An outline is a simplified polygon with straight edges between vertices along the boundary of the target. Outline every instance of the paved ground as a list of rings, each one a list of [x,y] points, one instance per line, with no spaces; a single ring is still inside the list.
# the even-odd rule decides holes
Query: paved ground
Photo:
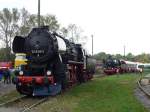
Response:
[[[149,74],[144,77],[146,78],[150,78],[150,74]]]
[[[10,91],[15,90],[15,85],[13,84],[4,84],[1,80],[0,83],[0,96],[10,92]],[[17,112],[17,109],[15,108],[9,108],[5,107],[7,108],[3,107],[0,107],[0,112]]]
[[[142,91],[138,88],[136,88],[135,91],[135,95],[137,98],[145,107],[149,109],[150,112],[150,97],[146,96],[143,92],[144,91]],[[146,92],[150,93],[150,84],[146,85],[142,86],[142,87]],[[147,75],[142,78],[146,79],[150,79],[150,74]]]
[[[135,91],[135,95],[140,102],[147,108],[150,110],[150,98],[149,98],[138,88],[136,88]]]
[[[4,84],[4,83],[0,81],[0,95],[3,95],[10,92],[10,91],[15,90],[15,85],[13,84]]]
[[[10,108],[4,107],[0,107],[0,112],[19,112],[17,108]]]

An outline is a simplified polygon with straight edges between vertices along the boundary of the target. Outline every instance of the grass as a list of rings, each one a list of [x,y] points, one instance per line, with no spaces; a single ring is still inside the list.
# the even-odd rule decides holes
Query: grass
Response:
[[[65,93],[52,98],[47,102],[46,102],[35,108],[34,112],[147,112],[148,110],[144,108],[140,102],[138,101],[134,95],[134,90],[136,86],[136,82],[138,78],[139,80],[139,75],[129,74],[124,74],[126,75],[122,75],[116,76],[117,75],[107,77],[99,78],[95,78],[91,81],[87,83],[82,84],[73,88]]]

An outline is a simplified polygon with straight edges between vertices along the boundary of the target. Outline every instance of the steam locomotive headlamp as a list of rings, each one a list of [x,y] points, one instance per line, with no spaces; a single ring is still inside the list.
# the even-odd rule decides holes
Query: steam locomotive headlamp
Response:
[[[20,75],[22,76],[23,75],[23,71],[20,71],[19,74]]]
[[[51,71],[49,69],[47,72],[48,77],[49,76],[51,75]]]

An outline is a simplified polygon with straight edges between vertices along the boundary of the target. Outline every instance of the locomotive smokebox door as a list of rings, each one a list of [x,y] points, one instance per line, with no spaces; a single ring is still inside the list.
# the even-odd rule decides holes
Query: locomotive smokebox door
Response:
[[[16,53],[24,53],[25,52],[24,48],[25,38],[20,36],[15,36],[14,40],[13,41],[13,47],[12,45],[13,49],[13,52]]]

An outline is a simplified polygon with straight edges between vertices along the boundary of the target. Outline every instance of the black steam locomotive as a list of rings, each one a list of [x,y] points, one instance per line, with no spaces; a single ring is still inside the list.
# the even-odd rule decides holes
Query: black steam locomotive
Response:
[[[110,55],[106,60],[103,60],[103,64],[104,72],[105,74],[110,75],[115,74],[120,72],[121,65],[121,61],[117,59],[113,59]]]
[[[94,66],[95,60],[90,59],[87,55],[85,51],[80,44],[76,44],[68,40],[54,32],[53,33],[49,32],[49,31],[48,27],[41,27],[37,28],[33,28],[32,30],[27,37],[16,36],[14,39],[13,44],[13,52],[16,53],[26,53],[27,63],[26,65],[21,65],[17,73],[16,71],[16,76],[13,81],[16,85],[17,91],[21,93],[21,94],[37,96],[50,95],[55,95],[61,92],[61,90],[70,87],[75,84],[78,83],[86,82],[86,81],[91,79],[94,73],[95,68]],[[91,66],[92,64],[92,67],[88,67]]]

